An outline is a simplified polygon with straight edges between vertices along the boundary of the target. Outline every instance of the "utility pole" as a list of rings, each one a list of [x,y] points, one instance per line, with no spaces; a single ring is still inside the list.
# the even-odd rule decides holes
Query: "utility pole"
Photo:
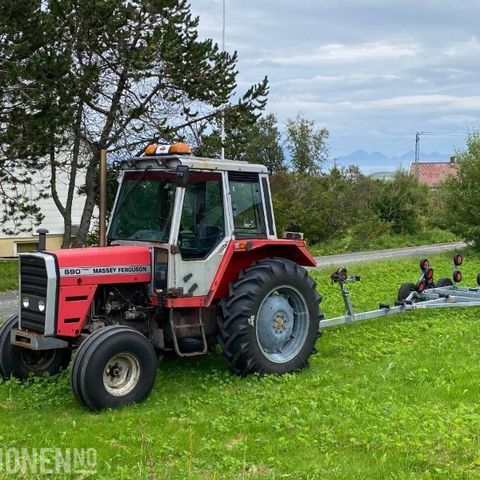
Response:
[[[223,109],[221,116],[221,159],[224,160],[225,158],[225,150],[224,146],[225,142],[225,113]],[[225,32],[226,14],[226,10],[225,1],[227,0],[222,0],[222,52],[225,52]]]
[[[416,132],[415,141],[415,164],[418,164],[419,162],[419,152],[420,136],[420,132]]]
[[[99,214],[99,246],[102,247],[106,246],[106,160],[107,152],[105,148],[101,148],[100,151],[99,163],[100,161],[99,170]]]
[[[420,145],[420,137],[421,133],[417,131],[416,133],[415,140],[415,174],[418,178],[419,172],[419,168],[418,163],[419,165]]]

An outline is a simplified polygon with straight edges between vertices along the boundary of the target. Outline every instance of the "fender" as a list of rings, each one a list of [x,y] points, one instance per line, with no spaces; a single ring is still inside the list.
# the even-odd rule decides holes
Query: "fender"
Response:
[[[267,258],[275,257],[288,259],[302,266],[315,267],[317,262],[308,251],[304,241],[278,239],[274,240],[263,239],[259,240],[231,240],[225,251],[224,255],[210,288],[208,295],[204,296],[171,298],[167,298],[165,305],[170,308],[201,307],[209,307],[215,301],[228,295],[229,283],[237,279],[240,271],[250,266],[255,262]]]

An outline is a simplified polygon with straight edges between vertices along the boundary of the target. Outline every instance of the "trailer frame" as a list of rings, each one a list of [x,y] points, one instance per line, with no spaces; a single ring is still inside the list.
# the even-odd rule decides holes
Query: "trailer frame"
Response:
[[[370,319],[400,314],[405,312],[418,310],[429,309],[480,307],[480,288],[460,287],[456,285],[440,287],[433,286],[420,291],[412,291],[405,300],[396,301],[394,305],[384,304],[379,304],[379,308],[374,310],[364,312],[356,313],[346,284],[360,281],[360,276],[355,275],[347,276],[347,269],[342,267],[332,273],[331,278],[332,283],[338,283],[346,310],[346,314],[342,316],[326,319],[320,321],[320,327],[325,328],[347,324],[350,324]],[[418,286],[423,280],[423,274],[417,284]]]

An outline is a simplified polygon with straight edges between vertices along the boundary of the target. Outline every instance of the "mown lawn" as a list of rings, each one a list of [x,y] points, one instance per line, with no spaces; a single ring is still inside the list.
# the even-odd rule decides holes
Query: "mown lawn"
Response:
[[[18,260],[0,260],[0,292],[10,290],[16,289],[18,285]]]
[[[229,373],[219,353],[196,360],[165,360],[160,362],[156,387],[145,403],[120,410],[93,414],[79,408],[70,391],[68,371],[55,378],[32,381],[23,385],[13,380],[0,382],[0,448],[18,447],[96,448],[98,453],[96,478],[115,479],[253,479],[381,479],[480,478],[480,334],[479,309],[423,311],[326,330],[318,344],[319,354],[313,357],[307,370],[295,375],[239,378]],[[350,266],[351,272],[363,275],[362,282],[351,286],[352,299],[359,309],[375,308],[377,302],[394,301],[399,283],[416,280],[418,272],[417,260],[400,260]],[[343,313],[340,295],[328,281],[330,269],[313,274],[324,297],[323,307],[328,317]],[[466,257],[464,276],[472,285],[480,266],[480,256]],[[429,259],[440,274],[450,272],[450,254]],[[24,478],[36,478],[26,473]]]

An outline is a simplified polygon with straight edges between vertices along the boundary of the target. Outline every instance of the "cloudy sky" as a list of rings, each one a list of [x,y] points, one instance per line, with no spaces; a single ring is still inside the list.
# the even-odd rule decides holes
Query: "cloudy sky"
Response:
[[[267,110],[276,113],[281,124],[301,111],[330,130],[330,153],[332,157],[346,155],[357,149],[382,152],[388,155],[400,155],[414,148],[415,131],[426,131],[440,134],[463,133],[480,126],[480,0],[449,1],[440,0],[227,0],[226,46],[229,51],[237,50],[239,57],[239,88],[244,89],[267,74],[271,87]],[[192,0],[192,11],[200,17],[200,33],[221,43],[221,0]],[[449,153],[456,147],[463,147],[463,136],[424,136],[421,141],[422,151]]]

